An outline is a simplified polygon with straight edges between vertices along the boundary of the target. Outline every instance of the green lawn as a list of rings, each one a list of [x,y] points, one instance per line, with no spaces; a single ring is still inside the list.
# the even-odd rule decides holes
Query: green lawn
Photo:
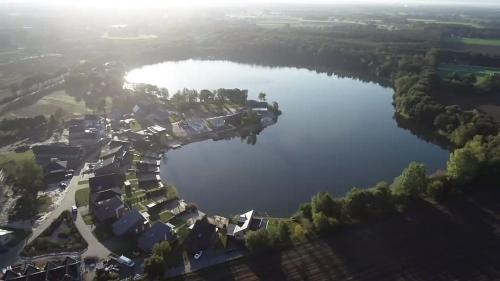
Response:
[[[83,181],[78,181],[78,185],[84,185],[88,184],[89,181],[87,180],[81,180]]]
[[[168,211],[165,211],[159,214],[159,220],[163,222],[166,222],[170,220],[173,216],[173,214],[172,213]]]
[[[75,199],[77,207],[86,206],[89,204],[89,192],[90,192],[89,188],[82,188],[84,189],[77,190],[75,194]]]
[[[82,218],[85,223],[85,224],[89,225],[93,225],[94,224],[94,220],[92,215],[89,213],[90,214],[83,215]]]
[[[27,160],[29,160],[34,159],[34,155],[32,150],[30,149],[28,150],[20,153],[12,152],[0,154],[0,166],[8,162],[13,161],[17,163]]]
[[[460,41],[465,44],[471,45],[475,45],[488,46],[500,47],[500,39],[491,39],[473,38],[461,38],[461,40]]]
[[[18,117],[32,117],[36,115],[50,115],[54,113],[57,109],[61,109],[68,114],[78,114],[83,115],[88,112],[85,102],[81,101],[76,101],[74,97],[67,95],[64,90],[59,90],[61,91],[56,91],[42,98],[35,103],[26,107],[24,107],[8,112],[7,111],[7,116]]]

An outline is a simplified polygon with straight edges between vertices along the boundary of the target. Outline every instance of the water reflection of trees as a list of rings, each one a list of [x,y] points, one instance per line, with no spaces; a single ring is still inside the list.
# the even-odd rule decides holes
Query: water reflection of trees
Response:
[[[399,115],[399,114],[395,113],[393,117],[397,123],[398,127],[410,131],[414,135],[427,142],[437,145],[442,148],[448,150],[452,150],[452,146],[450,142],[445,137],[438,134],[432,130],[416,123]]]

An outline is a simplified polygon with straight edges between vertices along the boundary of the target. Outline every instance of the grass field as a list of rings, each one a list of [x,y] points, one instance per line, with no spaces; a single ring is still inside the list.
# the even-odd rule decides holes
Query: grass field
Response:
[[[484,76],[496,73],[500,75],[500,68],[487,67],[471,65],[449,64],[440,64],[438,67],[438,71],[441,75],[445,75],[454,72],[460,75],[464,75],[466,74],[473,73],[477,76]]]
[[[410,22],[417,22],[429,24],[434,24],[453,25],[460,25],[469,26],[477,28],[483,28],[485,27],[479,24],[465,21],[442,21],[431,19],[420,19],[414,18],[412,19],[407,19],[409,23]]]
[[[34,155],[31,149],[28,150],[20,153],[12,152],[0,154],[0,166],[8,162],[13,161],[17,163],[27,160],[29,160],[34,159]]]
[[[49,115],[54,113],[57,109],[61,109],[68,114],[79,114],[83,115],[89,111],[83,101],[76,101],[73,97],[66,94],[62,89],[61,91],[56,91],[42,98],[35,103],[31,105],[7,112],[6,115],[9,117],[32,117],[36,115]]]
[[[500,47],[500,39],[491,39],[471,38],[461,38],[461,40],[460,41],[465,44],[472,45],[491,46]]]
[[[89,203],[89,188],[84,188],[77,191],[76,192],[75,197],[76,205],[79,207],[83,206],[87,206]]]

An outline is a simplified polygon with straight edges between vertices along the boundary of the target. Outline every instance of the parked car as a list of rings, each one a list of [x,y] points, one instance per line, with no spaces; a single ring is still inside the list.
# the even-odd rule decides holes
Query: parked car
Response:
[[[63,182],[62,182],[58,184],[58,187],[62,188],[66,188],[67,187],[67,183]]]
[[[77,213],[78,209],[77,210],[77,206],[73,205],[71,209],[72,213]]]
[[[67,179],[71,179],[73,176],[73,174],[69,173],[65,175],[66,180]]]
[[[130,267],[134,267],[135,265],[135,263],[129,258],[123,255],[122,255],[116,259],[117,262],[123,265]]]

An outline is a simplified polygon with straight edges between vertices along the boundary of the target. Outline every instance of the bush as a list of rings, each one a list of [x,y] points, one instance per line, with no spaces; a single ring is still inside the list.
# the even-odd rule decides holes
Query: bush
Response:
[[[263,229],[261,229],[257,231],[251,231],[246,234],[245,239],[245,244],[248,249],[251,253],[257,253],[264,252],[272,248],[273,244],[272,238],[270,236],[267,230]]]

